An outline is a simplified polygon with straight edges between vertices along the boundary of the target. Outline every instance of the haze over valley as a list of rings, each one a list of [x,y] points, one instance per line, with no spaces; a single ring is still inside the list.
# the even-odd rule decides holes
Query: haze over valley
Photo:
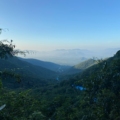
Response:
[[[95,50],[79,49],[60,49],[49,51],[41,51],[29,50],[29,54],[26,55],[26,57],[20,56],[27,59],[28,58],[32,58],[44,61],[51,62],[62,65],[67,65],[72,66],[84,61],[88,59],[104,59],[110,57],[112,57],[120,48],[105,48],[107,49]]]

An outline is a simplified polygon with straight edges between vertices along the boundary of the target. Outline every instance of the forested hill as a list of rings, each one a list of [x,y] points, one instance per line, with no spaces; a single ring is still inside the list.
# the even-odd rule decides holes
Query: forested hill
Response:
[[[119,120],[120,118],[120,114],[119,116],[120,110],[120,51],[118,51],[114,56],[106,60],[100,60],[98,64],[93,66],[86,70],[80,75],[76,76],[73,83],[75,86],[82,86],[84,89],[84,94],[81,101],[80,100],[76,106],[80,111],[78,116],[81,118],[84,118],[84,120],[97,120],[95,119],[102,120]]]
[[[85,70],[81,73],[83,74],[78,74],[78,76],[83,78],[92,74],[92,73],[96,73],[102,71],[104,67],[105,69],[107,66],[110,70],[111,68],[111,72],[113,68],[116,69],[114,67],[116,66],[114,64],[117,59],[118,61],[117,62],[119,63],[120,54],[119,56],[120,52],[119,50],[114,56],[103,60],[101,59],[93,62],[92,66],[91,64],[87,69],[83,69]]]
[[[6,120],[10,120],[15,119],[20,120],[24,119],[25,120],[34,120],[32,119],[41,120],[120,120],[120,51],[118,51],[114,56],[108,59],[104,60],[99,60],[98,64],[96,64],[86,69],[81,73],[76,74],[78,75],[73,76],[69,79],[64,80],[55,84],[45,84],[47,85],[32,88],[30,91],[6,91],[2,88],[0,92],[1,96],[1,105],[6,103],[6,108],[1,111],[3,112],[0,112],[0,119]]]
[[[45,68],[31,64],[27,62],[20,60],[16,57],[11,57],[13,58],[9,58],[5,60],[6,59],[0,59],[0,70],[3,71],[7,71],[14,72],[20,75],[23,80],[23,82],[28,82],[32,84],[35,83],[37,85],[39,83],[48,81],[48,83],[51,78],[54,81],[56,79],[57,73]]]
[[[18,58],[21,60],[25,61],[34,65],[40,66],[44,68],[49,69],[53,71],[58,72],[59,70],[60,69],[65,70],[71,67],[69,66],[61,65],[50,62],[38,60],[36,59],[32,59],[28,58],[30,59]]]
[[[72,66],[76,69],[86,69],[94,65],[95,64],[97,64],[97,60],[91,59],[89,59],[85,61],[78,64],[74,66]]]
[[[89,60],[86,60],[82,62],[71,67],[64,72],[67,74],[73,74],[80,73],[84,70],[98,63],[97,60],[91,59],[87,59]]]

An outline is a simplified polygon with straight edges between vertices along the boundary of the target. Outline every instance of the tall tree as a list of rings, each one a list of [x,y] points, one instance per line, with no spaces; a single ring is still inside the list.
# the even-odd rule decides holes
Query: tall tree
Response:
[[[9,40],[0,40],[0,59],[5,59],[9,57],[12,57],[16,55],[21,54],[25,56],[26,55],[26,51],[22,51],[18,50],[15,49],[15,45],[13,44],[13,40],[7,41]],[[17,78],[17,79],[20,83],[20,76],[19,75],[14,73],[10,71],[0,71],[0,77],[2,76],[6,76],[10,77],[8,76],[12,77]],[[0,28],[0,35],[3,29]]]

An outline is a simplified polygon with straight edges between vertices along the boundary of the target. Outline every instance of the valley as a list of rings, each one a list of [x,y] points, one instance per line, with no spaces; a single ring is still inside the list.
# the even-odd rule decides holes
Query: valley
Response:
[[[25,59],[17,57],[14,57],[6,59],[0,59],[0,68],[2,81],[1,85],[1,95],[0,99],[2,100],[1,104],[5,103],[6,107],[1,111],[4,111],[0,113],[0,119],[6,118],[13,119],[19,118],[27,120],[28,119],[33,120],[31,119],[46,120],[61,120],[61,115],[63,120],[79,120],[80,117],[82,120],[85,114],[87,116],[86,120],[91,119],[95,119],[101,116],[101,113],[99,113],[99,107],[107,110],[105,112],[103,109],[103,116],[100,118],[112,119],[111,112],[115,112],[117,118],[119,118],[119,113],[118,115],[119,108],[111,108],[115,105],[119,106],[119,102],[120,78],[119,74],[120,70],[119,71],[120,63],[120,50],[114,56],[107,59],[101,60],[88,59],[73,66],[54,64],[56,63],[42,61],[35,59]],[[21,80],[20,82],[17,82],[14,74],[13,73],[17,74]],[[96,112],[97,116],[90,116]],[[10,109],[13,112],[8,113]],[[107,113],[110,109],[110,113],[108,115]],[[23,116],[19,116],[20,113]],[[7,114],[8,116],[3,115]],[[109,99],[109,101],[105,99]],[[102,104],[106,104],[103,106]],[[20,109],[17,108],[20,107]]]

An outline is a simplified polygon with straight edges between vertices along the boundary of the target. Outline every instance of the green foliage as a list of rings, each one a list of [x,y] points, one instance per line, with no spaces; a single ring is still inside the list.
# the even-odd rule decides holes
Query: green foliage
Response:
[[[0,99],[2,102],[0,104],[3,104],[4,101],[6,104],[6,108],[1,111],[3,112],[0,112],[0,117],[4,118],[3,120],[9,119],[10,120],[19,120],[23,119],[26,120],[30,118],[33,119],[31,118],[35,118],[35,120],[37,120],[37,117],[41,115],[42,118],[44,115],[42,117],[42,112],[40,115],[40,112],[36,112],[34,111],[39,111],[39,107],[38,108],[37,104],[39,105],[39,102],[37,100],[30,96],[30,91],[22,91],[18,92],[5,90],[1,90],[0,93],[1,94]]]
[[[3,86],[2,84],[1,77],[0,79],[0,90],[1,90]]]
[[[0,43],[0,58],[5,58],[12,57],[16,55],[21,54],[25,56],[27,54],[24,54],[29,52],[27,51],[25,51],[15,50],[15,45],[13,44],[13,40],[10,41],[6,40],[1,40]],[[0,27],[0,35],[2,31],[2,30]]]
[[[96,64],[97,62],[97,61],[93,59],[89,59],[85,61],[78,64],[74,66],[74,68],[79,69],[86,69]]]
[[[9,41],[7,40],[3,40],[1,41],[0,42],[0,58],[4,58],[13,57],[15,55],[20,54],[25,55],[25,52],[18,50],[14,50],[15,46],[14,44],[13,46],[13,40]]]
[[[28,118],[31,120],[45,120],[45,116],[40,112],[38,111],[34,111],[34,113],[32,113],[32,115]]]
[[[83,100],[84,99],[85,101],[83,105],[83,103],[80,105],[85,106],[82,110],[86,112],[83,112],[83,120],[90,120],[94,119],[101,120],[118,120],[120,117],[119,112],[120,114],[120,91],[120,55],[119,57],[120,50],[114,57],[109,59],[110,60],[102,61],[96,66],[97,68],[98,69],[85,77],[84,74],[83,75],[79,81],[76,81],[77,84],[82,83],[83,85],[86,89],[84,92]],[[84,78],[82,77],[84,76]]]
[[[34,89],[30,90],[18,89],[14,90],[6,89],[2,87],[2,83],[0,81],[0,106],[6,104],[6,107],[1,111],[0,112],[0,120],[120,120],[120,65],[120,51],[118,51],[115,55],[115,56],[106,60],[100,60],[99,63],[83,71],[82,73],[72,77],[71,79],[64,80],[56,84],[57,83],[46,84],[43,86],[37,86]],[[1,52],[1,56],[5,57],[9,52],[7,54],[7,47],[11,47],[9,45],[5,45],[5,50],[1,49],[4,52]],[[84,91],[77,90],[74,86],[82,86],[85,88]],[[14,74],[10,73],[8,73],[5,75],[14,76]],[[7,77],[2,74],[6,71],[2,71],[0,76]],[[14,54],[9,53],[13,56]],[[13,50],[12,48],[8,50]]]
[[[10,41],[6,40],[1,40],[0,43],[0,59],[7,59],[8,57],[12,57],[18,54],[26,55],[25,54],[25,52],[23,51],[13,49],[15,48],[15,45],[13,44],[13,40]],[[19,75],[14,73],[10,71],[5,71],[7,70],[4,71],[0,69],[1,70],[0,73],[0,77],[2,76],[6,76],[10,77],[8,76],[12,77],[17,78],[17,79],[20,83],[20,76]],[[2,30],[0,27],[0,32],[1,34]]]

